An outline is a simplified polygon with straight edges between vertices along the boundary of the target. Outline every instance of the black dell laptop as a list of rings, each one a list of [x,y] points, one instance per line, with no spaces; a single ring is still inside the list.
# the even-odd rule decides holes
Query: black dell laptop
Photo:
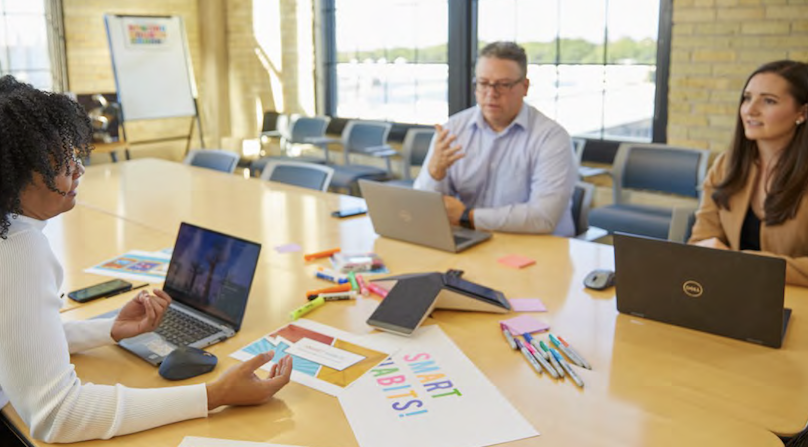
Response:
[[[785,274],[786,264],[783,259],[734,251],[708,248],[631,235],[616,233],[614,238],[617,308],[619,312],[775,348],[781,347],[792,309],[784,309]]]

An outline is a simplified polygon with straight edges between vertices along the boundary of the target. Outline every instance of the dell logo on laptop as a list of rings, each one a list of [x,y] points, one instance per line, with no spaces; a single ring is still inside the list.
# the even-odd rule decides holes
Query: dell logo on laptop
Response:
[[[703,289],[702,285],[697,282],[692,280],[688,280],[683,284],[682,288],[685,294],[691,297],[695,298],[700,297],[703,293]]]
[[[400,210],[398,214],[402,221],[408,223],[412,221],[412,217],[411,213],[407,210]]]

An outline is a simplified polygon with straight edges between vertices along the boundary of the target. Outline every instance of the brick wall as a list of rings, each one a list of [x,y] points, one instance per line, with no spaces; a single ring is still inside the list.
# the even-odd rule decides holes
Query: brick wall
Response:
[[[785,58],[808,61],[808,0],[674,0],[669,88],[668,143],[675,145],[709,149],[717,152],[725,150],[729,145],[734,129],[741,90],[748,75],[756,68],[766,62]]]
[[[256,2],[252,0],[228,0],[227,5],[227,42],[229,65],[230,103],[232,121],[232,137],[237,140],[244,138],[258,138],[264,110],[273,110],[288,113],[314,114],[314,73],[312,33],[312,0],[283,0]]]
[[[78,94],[87,94],[116,91],[104,21],[104,14],[153,15],[180,15],[183,19],[200,97],[204,97],[205,81],[200,75],[200,44],[196,0],[141,0],[129,2],[111,2],[99,0],[63,0],[69,90]],[[174,118],[159,120],[133,121],[126,124],[127,138],[132,141],[187,135],[190,125],[190,118]],[[133,157],[144,156],[159,156],[172,159],[180,159],[184,153],[186,142],[182,140],[174,142],[133,146],[132,151]],[[191,147],[197,147],[199,143],[196,131]]]

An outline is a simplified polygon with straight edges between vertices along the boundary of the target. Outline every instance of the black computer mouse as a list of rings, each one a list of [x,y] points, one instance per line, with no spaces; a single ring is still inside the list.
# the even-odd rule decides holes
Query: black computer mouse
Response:
[[[583,284],[588,288],[596,290],[603,290],[612,286],[615,284],[615,272],[605,269],[597,269],[587,274],[587,275],[584,279]]]
[[[170,380],[181,380],[193,377],[209,372],[215,368],[218,360],[216,356],[199,348],[187,347],[178,347],[170,353],[162,362],[159,368],[159,374],[164,378]]]

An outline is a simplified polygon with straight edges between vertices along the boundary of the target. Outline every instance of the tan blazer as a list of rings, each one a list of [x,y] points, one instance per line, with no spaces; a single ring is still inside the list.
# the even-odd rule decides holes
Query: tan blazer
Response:
[[[714,237],[719,239],[733,250],[739,250],[741,229],[747,211],[750,205],[750,200],[757,176],[757,167],[753,166],[751,173],[743,190],[731,197],[729,210],[719,208],[712,198],[714,186],[724,178],[727,168],[727,154],[723,153],[717,157],[707,176],[703,185],[703,195],[689,243],[696,242]],[[808,194],[804,194],[795,218],[778,225],[770,226],[761,221],[760,243],[762,252],[754,252],[761,254],[783,258],[787,261],[786,282],[793,285],[808,286]]]

